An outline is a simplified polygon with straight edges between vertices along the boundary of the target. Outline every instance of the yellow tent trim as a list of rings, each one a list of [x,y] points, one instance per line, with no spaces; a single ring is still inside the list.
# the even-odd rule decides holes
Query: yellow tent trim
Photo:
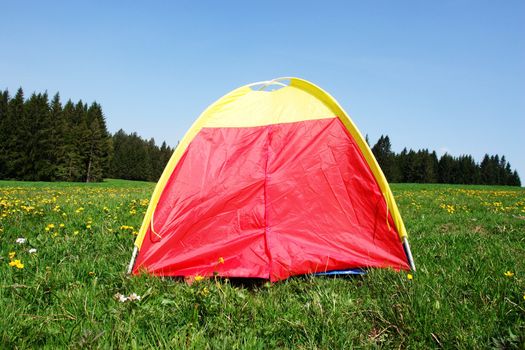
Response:
[[[210,128],[247,127],[253,127],[284,123],[288,123],[311,120],[333,118],[336,116],[332,110],[313,95],[300,88],[291,85],[274,91],[253,90],[246,94],[238,97],[233,104],[227,102],[218,104],[206,120],[204,127]]]
[[[355,125],[336,100],[323,90],[310,82],[297,78],[279,78],[271,81],[246,85],[232,91],[221,98],[207,108],[192,125],[175,150],[157,184],[153,193],[135,244],[140,249],[149,226],[153,226],[155,208],[166,185],[176,166],[191,142],[203,127],[250,127],[317,119],[332,118],[336,116],[341,120],[357,144],[366,160],[383,194],[401,239],[407,236],[406,230],[388,183],[373,154]],[[274,85],[283,85],[283,81],[289,81],[289,85],[273,91],[257,90],[252,88],[262,84],[263,88]]]

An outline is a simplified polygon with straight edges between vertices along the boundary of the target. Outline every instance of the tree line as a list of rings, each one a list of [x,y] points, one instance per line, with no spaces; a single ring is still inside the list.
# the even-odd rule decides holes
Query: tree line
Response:
[[[446,153],[439,158],[435,151],[430,152],[427,148],[417,151],[404,149],[399,153],[392,152],[390,138],[382,135],[373,147],[372,151],[389,182],[422,183],[472,184],[518,186],[522,186],[518,173],[511,166],[504,156],[486,154],[481,162],[477,163],[471,155],[452,156]]]
[[[165,143],[164,141],[160,147],[157,146],[154,139],[146,140],[142,138],[135,133],[127,134],[121,129],[112,136],[112,141],[113,149],[108,177],[115,178],[133,180],[157,181],[160,177],[174,150]]]
[[[159,148],[153,139],[146,140],[134,133],[129,134],[121,130],[112,135],[108,131],[101,105],[95,102],[89,105],[81,100],[76,103],[69,100],[63,105],[57,92],[50,100],[47,93],[33,93],[27,100],[21,87],[12,98],[8,90],[0,91],[0,179],[9,179],[39,181],[81,181],[88,182],[99,181],[107,177],[134,180],[157,181],[174,150],[163,142]],[[404,149],[399,154],[392,151],[389,137],[382,135],[371,149],[389,182],[406,182],[501,185],[521,186],[517,171],[512,169],[504,156],[486,154],[479,165],[470,154],[454,157],[448,154],[438,157],[435,151]]]
[[[63,105],[58,92],[50,100],[47,93],[33,93],[27,100],[21,87],[12,98],[8,90],[0,91],[0,179],[10,179],[36,181],[72,181],[95,182],[107,177],[137,180],[156,181],[160,176],[173,150],[164,142],[159,148],[153,139],[145,140],[134,133],[128,134],[120,130],[112,136],[108,131],[101,105],[95,102],[88,105],[81,100],[76,103],[69,100]]]

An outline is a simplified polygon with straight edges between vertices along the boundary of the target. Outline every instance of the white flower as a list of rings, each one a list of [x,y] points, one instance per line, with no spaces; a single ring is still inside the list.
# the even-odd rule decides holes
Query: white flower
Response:
[[[117,292],[114,296],[114,299],[118,301],[123,303],[129,301],[139,301],[141,300],[141,296],[140,296],[135,293],[131,293],[129,297],[126,297],[125,295],[118,293]]]
[[[133,301],[139,301],[141,300],[141,296],[140,296],[135,293],[131,293],[129,297],[128,296],[128,300]]]
[[[22,237],[18,238],[17,238],[15,242],[18,244],[22,244],[26,243],[26,239]]]
[[[33,248],[32,248],[28,250],[28,253],[31,254],[35,254],[37,251],[37,249]]]
[[[114,296],[114,299],[120,302],[122,302],[122,303],[127,301],[128,299],[125,295],[118,293],[117,292]]]

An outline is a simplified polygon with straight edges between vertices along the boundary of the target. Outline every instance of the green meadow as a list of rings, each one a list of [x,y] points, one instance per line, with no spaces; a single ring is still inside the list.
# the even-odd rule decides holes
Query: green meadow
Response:
[[[131,254],[133,242],[154,187],[152,183],[110,180],[94,184],[49,183],[0,181],[0,349],[47,348],[157,348],[166,349],[189,348],[199,349],[268,348],[308,349],[379,348],[525,348],[525,190],[521,188],[468,186],[395,184],[393,190],[408,231],[417,270],[411,274],[386,270],[371,270],[363,277],[325,277],[301,276],[277,283],[246,280],[206,279],[189,285],[182,280],[147,276],[127,277],[125,271]],[[118,299],[119,295],[131,296],[133,292],[139,297],[123,302]],[[17,243],[18,238],[25,238],[25,242]]]

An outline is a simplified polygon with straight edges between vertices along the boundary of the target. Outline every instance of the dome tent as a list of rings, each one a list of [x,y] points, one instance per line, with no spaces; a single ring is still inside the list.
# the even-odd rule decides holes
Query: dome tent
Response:
[[[281,78],[247,85],[232,91],[209,106],[193,124],[175,150],[156,186],[136,241],[128,272],[136,274],[141,271],[160,276],[211,276],[264,278],[276,281],[295,275],[367,267],[415,269],[409,248],[406,230],[389,186],[369,147],[349,117],[331,96],[310,82],[296,78]]]

